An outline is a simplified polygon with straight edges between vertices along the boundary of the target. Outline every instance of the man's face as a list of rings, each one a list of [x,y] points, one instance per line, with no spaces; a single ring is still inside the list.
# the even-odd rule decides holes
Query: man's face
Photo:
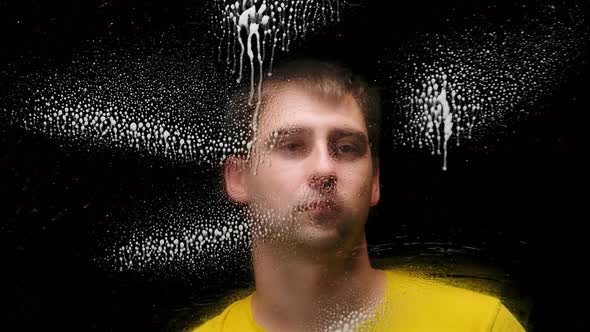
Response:
[[[288,86],[277,91],[265,109],[260,120],[251,169],[243,173],[247,203],[254,212],[260,231],[285,240],[298,242],[315,247],[328,247],[357,242],[364,234],[364,226],[368,217],[369,207],[376,205],[379,199],[379,182],[378,167],[374,172],[365,121],[361,109],[352,95],[348,95],[337,101],[328,101],[317,97],[296,86]],[[263,163],[256,165],[260,159]]]

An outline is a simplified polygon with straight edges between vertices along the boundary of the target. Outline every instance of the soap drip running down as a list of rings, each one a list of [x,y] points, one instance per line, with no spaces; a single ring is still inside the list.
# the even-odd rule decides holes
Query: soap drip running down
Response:
[[[574,13],[568,13],[567,17],[558,16],[551,8],[545,8],[540,14],[528,20],[526,24],[498,29],[473,28],[450,35],[438,34],[422,36],[420,41],[399,53],[404,54],[404,59],[393,55],[379,63],[385,67],[397,68],[397,74],[384,77],[395,99],[394,103],[393,123],[400,123],[403,128],[394,128],[394,140],[400,145],[429,150],[432,155],[441,155],[443,160],[442,170],[447,170],[448,148],[453,144],[458,147],[463,143],[505,126],[515,113],[527,111],[548,94],[564,79],[564,73],[580,55],[585,34],[582,30],[582,20]]]
[[[213,272],[218,272],[229,269],[228,265],[245,264],[252,251],[252,237],[270,241],[288,238],[297,228],[301,227],[300,214],[283,215],[272,209],[243,209],[229,203],[224,194],[217,190],[210,184],[204,184],[203,188],[207,195],[192,191],[175,193],[173,200],[156,209],[146,206],[132,213],[124,212],[124,222],[115,220],[107,230],[97,230],[106,236],[105,247],[99,250],[95,262],[107,270],[118,272],[136,272],[160,275],[166,277],[173,275],[203,277]]]
[[[211,273],[231,269],[226,264],[241,264],[247,262],[251,232],[250,228],[243,213],[228,204],[220,194],[212,190],[212,195],[204,198],[202,194],[190,193],[176,193],[173,200],[156,209],[150,206],[131,214],[124,216],[125,222],[112,223],[114,228],[102,233],[111,234],[106,240],[105,248],[99,251],[95,261],[105,269],[120,272],[132,271],[157,275],[167,278],[173,275],[203,277]]]
[[[11,85],[10,102],[0,104],[0,109],[10,116],[13,124],[33,133],[39,133],[58,143],[90,151],[97,148],[159,158],[175,163],[203,163],[215,166],[229,153],[245,152],[249,139],[247,133],[226,133],[222,131],[224,111],[231,91],[235,88],[235,83],[214,71],[208,64],[210,60],[205,52],[189,53],[186,49],[169,51],[140,47],[133,51],[125,50],[107,52],[103,50],[97,50],[77,56],[75,62],[70,65],[24,75]]]
[[[246,52],[250,66],[250,89],[249,104],[253,105],[255,92],[257,93],[256,109],[253,115],[252,126],[255,142],[258,122],[258,116],[261,100],[261,88],[266,60],[269,64],[267,74],[271,77],[276,48],[288,53],[292,44],[296,39],[305,37],[309,32],[314,32],[319,25],[325,25],[329,22],[339,21],[342,7],[346,2],[342,0],[286,0],[282,1],[252,0],[240,1],[221,1],[217,2],[219,16],[215,17],[214,25],[218,28],[220,43],[218,47],[219,61],[226,52],[226,63],[231,66],[232,73],[238,75],[237,82],[241,82],[243,78],[243,63]],[[255,74],[258,70],[258,82],[256,83]]]

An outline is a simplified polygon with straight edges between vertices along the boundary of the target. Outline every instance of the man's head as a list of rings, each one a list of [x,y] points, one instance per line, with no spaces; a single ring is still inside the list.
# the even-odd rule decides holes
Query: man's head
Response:
[[[248,136],[253,142],[250,156],[234,155],[226,159],[224,170],[225,190],[231,200],[249,207],[257,222],[254,236],[271,238],[316,247],[331,247],[356,243],[364,238],[364,229],[370,206],[375,206],[379,199],[379,181],[378,150],[380,122],[379,100],[375,91],[363,80],[342,67],[333,64],[308,60],[289,62],[276,70],[271,78],[265,79],[262,88],[262,96],[256,131],[242,128],[242,132],[249,130]],[[243,103],[234,103],[228,114],[228,119],[253,119],[255,105],[249,108]]]

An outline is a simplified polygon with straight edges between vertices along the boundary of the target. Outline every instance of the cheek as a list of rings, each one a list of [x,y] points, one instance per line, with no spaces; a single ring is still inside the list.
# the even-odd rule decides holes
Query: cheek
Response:
[[[257,175],[251,175],[250,180],[248,185],[249,191],[253,200],[265,206],[274,207],[280,207],[281,205],[289,203],[292,197],[297,190],[297,174],[293,174],[293,172],[284,172],[265,164],[260,164],[258,170]]]
[[[369,173],[368,173],[363,170],[357,170],[357,173],[350,173],[354,175],[350,180],[348,189],[346,193],[350,196],[349,199],[354,201],[358,205],[368,205],[370,201],[371,192],[372,186],[372,179]]]

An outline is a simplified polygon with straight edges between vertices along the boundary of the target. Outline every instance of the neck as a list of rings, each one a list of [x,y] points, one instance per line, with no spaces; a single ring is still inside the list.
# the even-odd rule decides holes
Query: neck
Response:
[[[336,317],[341,314],[366,308],[370,303],[380,300],[385,288],[385,275],[371,267],[364,235],[353,247],[312,252],[308,250],[297,251],[292,248],[288,250],[277,250],[276,246],[266,243],[254,241],[254,268],[256,291],[253,297],[252,306],[255,320],[265,329],[271,331],[307,330],[319,328],[328,321],[327,317]]]

